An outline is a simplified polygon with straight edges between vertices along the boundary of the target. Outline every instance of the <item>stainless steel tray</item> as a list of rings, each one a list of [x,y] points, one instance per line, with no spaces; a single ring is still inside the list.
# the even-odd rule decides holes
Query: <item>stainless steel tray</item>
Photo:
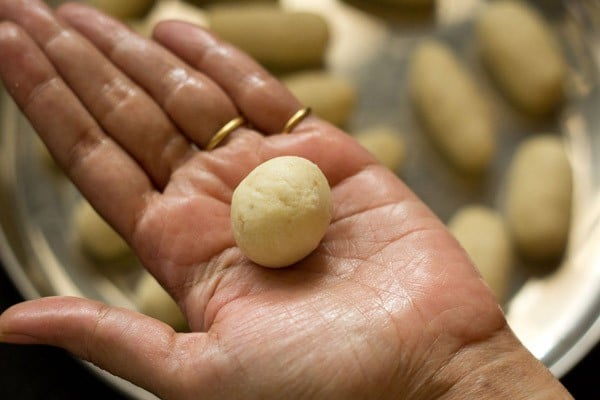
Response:
[[[489,175],[482,181],[471,181],[455,173],[436,152],[422,133],[408,101],[405,78],[410,50],[419,39],[433,35],[444,38],[472,67],[476,77],[487,92],[493,94],[497,92],[477,60],[472,41],[472,18],[482,0],[440,1],[433,13],[401,14],[356,1],[345,3],[334,0],[280,0],[283,6],[290,9],[307,9],[320,13],[331,22],[333,37],[326,68],[355,82],[359,89],[360,102],[347,129],[351,132],[383,123],[398,127],[404,133],[410,152],[402,177],[445,221],[460,205],[475,202],[498,206],[504,170],[516,145],[531,132],[559,131],[567,142],[574,169],[574,217],[568,252],[560,266],[544,274],[534,274],[522,267],[514,278],[514,294],[505,306],[509,323],[525,345],[559,377],[579,361],[600,338],[600,247],[595,243],[600,243],[600,128],[600,93],[597,61],[600,54],[600,6],[594,1],[534,1],[552,22],[564,48],[571,67],[569,85],[571,94],[563,113],[554,121],[532,121],[514,111],[501,96],[494,95],[493,107],[500,120],[500,154]],[[70,227],[71,211],[80,194],[67,180],[44,165],[39,156],[35,134],[4,91],[0,97],[0,255],[4,266],[25,299],[49,295],[69,295],[82,296],[133,309],[132,292],[140,266],[108,266],[101,270],[78,250]],[[152,395],[118,378],[90,366],[108,382],[134,398],[153,399]]]

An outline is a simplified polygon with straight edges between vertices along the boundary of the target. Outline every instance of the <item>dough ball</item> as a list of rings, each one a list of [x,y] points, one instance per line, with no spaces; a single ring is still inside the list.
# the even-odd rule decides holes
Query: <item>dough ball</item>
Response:
[[[317,248],[331,221],[333,209],[332,195],[327,179],[319,168],[313,163],[303,158],[292,156],[285,156],[272,159],[258,166],[244,179],[234,191],[231,206],[231,220],[233,233],[236,243],[247,257],[258,264],[268,267],[276,268],[288,266],[304,258]]]
[[[131,254],[130,248],[123,238],[100,216],[86,200],[83,199],[75,206],[73,219],[75,232],[81,246],[86,253],[96,259],[104,261],[113,260],[121,258]]]
[[[154,318],[166,323],[178,331],[183,331],[187,330],[187,323],[178,305],[173,299],[157,281],[153,276],[145,271],[137,283],[135,290],[135,301],[140,312]]]

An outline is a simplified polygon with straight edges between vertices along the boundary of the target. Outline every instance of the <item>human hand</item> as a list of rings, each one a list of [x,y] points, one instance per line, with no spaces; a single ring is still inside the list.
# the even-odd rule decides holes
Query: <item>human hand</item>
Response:
[[[302,106],[280,83],[240,51],[218,40],[208,31],[179,22],[164,22],[154,31],[154,41],[141,38],[117,22],[86,6],[70,4],[54,13],[38,0],[0,0],[0,74],[6,87],[63,169],[93,206],[127,240],[143,264],[178,302],[192,332],[176,333],[170,327],[147,316],[84,299],[47,298],[16,305],[0,316],[0,340],[17,343],[41,343],[59,346],[166,399],[269,398],[351,399],[356,398],[450,399],[486,393],[483,389],[514,390],[515,381],[504,387],[495,381],[509,365],[518,376],[535,376],[524,385],[522,398],[532,398],[548,387],[568,396],[511,334],[498,304],[464,253],[436,216],[394,175],[379,164],[347,134],[315,117],[305,118],[290,135],[279,134],[287,121]],[[258,164],[280,155],[297,155],[314,161],[327,176],[334,196],[334,218],[318,250],[294,266],[277,271],[251,264],[235,246],[229,220],[231,194],[239,182]],[[214,151],[202,151],[214,133],[241,113],[252,126],[237,129]]]

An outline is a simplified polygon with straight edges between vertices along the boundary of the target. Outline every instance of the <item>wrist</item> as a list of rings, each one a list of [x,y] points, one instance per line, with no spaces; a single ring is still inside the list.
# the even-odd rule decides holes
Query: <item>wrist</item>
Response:
[[[475,398],[521,400],[552,400],[573,399],[557,378],[521,344],[507,326],[488,340],[468,345],[454,355],[450,362],[440,370],[440,374],[453,384],[447,392],[440,396],[438,400],[451,400],[469,398]]]

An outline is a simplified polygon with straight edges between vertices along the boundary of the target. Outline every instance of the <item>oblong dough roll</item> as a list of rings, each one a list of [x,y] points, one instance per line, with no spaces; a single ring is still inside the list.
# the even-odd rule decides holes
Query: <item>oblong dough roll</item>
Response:
[[[371,3],[379,3],[392,6],[409,7],[414,7],[418,8],[429,7],[435,4],[435,0],[371,0]]]
[[[427,130],[440,149],[457,168],[467,173],[476,174],[485,171],[495,155],[496,147],[496,133],[488,103],[467,70],[449,47],[436,40],[426,40],[420,44],[413,54],[409,71],[411,97]]]
[[[183,331],[187,330],[187,323],[178,305],[152,275],[145,271],[139,279],[135,288],[134,299],[139,311],[144,314],[166,323],[178,331]]]
[[[149,11],[157,0],[88,0],[87,2],[91,5],[106,13],[123,20],[139,18]]]
[[[552,29],[538,12],[522,2],[504,0],[491,2],[485,7],[476,24],[476,34],[481,55],[491,73],[507,96],[519,107],[530,114],[539,115],[547,114],[557,108],[564,98],[565,81],[567,69],[565,61]]]
[[[253,3],[275,3],[280,0],[184,0],[185,2],[201,6],[205,6],[209,4],[230,3],[242,4]]]
[[[286,86],[299,100],[303,104],[311,107],[314,114],[327,121],[337,126],[343,127],[347,123],[356,107],[358,99],[356,86],[349,80],[325,71],[318,70],[312,71],[300,72],[283,77],[282,81]]]
[[[178,20],[183,21],[204,27],[208,27],[208,18],[205,11],[196,6],[177,0],[162,0],[157,3],[143,20],[137,22],[134,27],[139,33],[145,36],[150,37],[154,28],[159,22],[167,20]]]
[[[85,252],[94,258],[99,260],[106,261],[119,259],[132,254],[129,246],[123,238],[105,221],[85,199],[81,199],[76,205],[73,211],[73,219],[75,234],[81,246]]]
[[[324,63],[325,54],[328,47],[330,34],[328,24],[322,16],[310,12],[288,11],[276,6],[253,4],[243,5],[227,5],[215,6],[208,9],[209,26],[218,36],[243,50],[262,64],[268,68],[279,71],[286,71],[316,67],[321,67]]]
[[[514,259],[511,240],[506,224],[501,214],[491,208],[480,205],[468,205],[457,211],[448,224],[449,229],[468,254],[486,282],[500,301],[504,301],[507,296]]]
[[[404,163],[406,156],[406,146],[401,133],[389,127],[383,126],[378,126],[359,132],[352,136],[383,165],[394,172],[399,173]]]
[[[565,250],[568,239],[571,219],[572,171],[561,137],[547,134],[535,136],[527,139],[518,147],[509,167],[506,186],[505,210],[509,227],[518,248],[529,259],[542,262],[556,259],[562,255]]]

